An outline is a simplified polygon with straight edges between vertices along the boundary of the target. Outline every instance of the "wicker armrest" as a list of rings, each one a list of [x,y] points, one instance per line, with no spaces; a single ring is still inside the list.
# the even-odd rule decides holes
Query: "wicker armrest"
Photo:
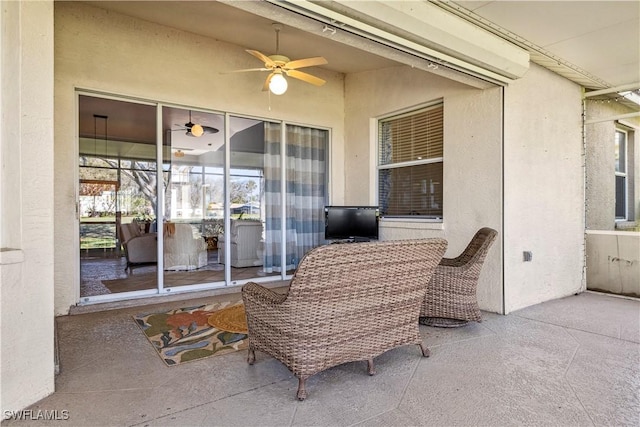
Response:
[[[459,256],[455,258],[444,258],[440,261],[439,266],[453,267],[457,267],[461,266],[462,263]]]
[[[243,297],[247,298],[253,302],[259,303],[274,304],[281,304],[286,299],[287,295],[277,293],[254,282],[247,282],[242,288]]]
[[[481,321],[482,317],[477,300],[477,288],[483,264],[489,249],[496,238],[497,232],[491,228],[485,227],[478,230],[465,249],[460,255],[454,258],[442,258],[430,280],[420,314],[422,318],[452,319],[460,321]],[[442,326],[451,326],[450,322],[446,325],[442,322],[435,323],[427,319],[427,324]],[[464,323],[455,322],[456,327]]]
[[[449,272],[456,271],[460,274],[465,274],[469,270],[476,265],[476,263],[460,257],[454,258],[443,258],[438,265],[434,274],[441,274],[445,272]]]

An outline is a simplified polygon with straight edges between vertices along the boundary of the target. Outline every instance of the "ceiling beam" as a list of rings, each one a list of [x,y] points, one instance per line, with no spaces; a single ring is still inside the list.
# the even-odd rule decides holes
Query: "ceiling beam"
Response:
[[[499,38],[451,14],[425,2],[359,2],[337,1],[315,2],[302,0],[290,1],[265,0],[278,6],[308,17],[336,28],[338,33],[347,32],[429,61],[436,65],[443,66],[500,85],[505,85],[522,76],[528,70],[529,55],[526,51]],[[473,39],[477,39],[489,47],[478,47]],[[411,32],[405,29],[411,23]],[[420,8],[416,12],[411,7]],[[438,21],[444,21],[439,24],[433,24]]]
[[[587,92],[586,91],[583,98],[588,98],[608,94],[629,91],[640,89],[640,82],[635,82],[637,83],[633,83],[604,89]]]
[[[635,113],[630,113],[613,116],[604,118],[593,119],[587,120],[586,119],[585,124],[591,124],[603,122],[612,122],[618,120],[636,117],[640,117],[640,112],[633,112]]]

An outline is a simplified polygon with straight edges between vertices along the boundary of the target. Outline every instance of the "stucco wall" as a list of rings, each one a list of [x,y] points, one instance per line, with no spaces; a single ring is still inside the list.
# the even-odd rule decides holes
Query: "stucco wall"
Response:
[[[603,291],[627,296],[640,297],[640,232],[603,231],[587,231],[586,239],[587,261],[587,289]]]
[[[375,204],[376,158],[377,136],[371,126],[371,119],[441,98],[444,99],[444,180],[443,223],[382,221],[380,233],[383,240],[421,237],[445,237],[449,243],[446,257],[457,256],[465,247],[477,229],[487,225],[501,232],[502,227],[501,178],[502,109],[500,88],[482,90],[474,89],[444,78],[407,67],[385,69],[346,76],[345,141],[345,173],[346,177],[345,200],[347,204]],[[495,312],[502,312],[501,254],[501,238],[500,236],[488,256],[478,288],[478,300],[482,309]]]
[[[530,70],[525,77],[509,85],[505,90],[504,192],[505,208],[504,238],[505,304],[507,313],[520,308],[585,290],[583,275],[584,251],[584,183],[583,173],[581,107],[581,90],[579,86],[532,63]],[[523,262],[523,251],[532,251],[532,262]]]
[[[0,65],[1,104],[0,139],[1,158],[0,191],[2,198],[0,209],[0,412],[4,419],[8,411],[17,411],[54,392],[53,238],[53,2],[49,1],[32,2],[3,2],[0,29]]]
[[[343,146],[344,131],[343,74],[314,69],[314,73],[328,82],[320,88],[289,78],[289,91],[281,97],[271,96],[261,91],[265,73],[220,74],[225,71],[257,67],[258,63],[240,47],[103,10],[86,4],[55,2],[55,105],[56,111],[55,134],[55,219],[56,255],[55,260],[56,314],[65,314],[78,299],[78,234],[75,216],[77,151],[75,87],[202,108],[331,128],[332,134],[330,191],[336,201],[344,199]]]
[[[616,225],[615,216],[615,166],[614,147],[616,124],[614,120],[607,120],[585,125],[586,143],[586,228],[593,230],[614,230]],[[630,191],[636,198],[629,198],[630,214],[636,217],[640,211],[640,198],[637,194],[640,190],[640,154],[637,149],[638,145],[637,139],[640,132],[635,130],[628,133],[628,183]],[[601,120],[632,112],[630,108],[616,102],[604,102],[587,99],[586,104],[586,116],[588,120]],[[637,117],[623,120],[640,128],[640,121]]]

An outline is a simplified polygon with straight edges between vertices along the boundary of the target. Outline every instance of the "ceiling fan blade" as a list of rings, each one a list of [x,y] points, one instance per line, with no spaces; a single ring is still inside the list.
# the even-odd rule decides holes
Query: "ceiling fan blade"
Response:
[[[316,66],[320,65],[324,65],[329,62],[323,57],[314,57],[310,58],[303,59],[290,61],[283,66],[283,68],[288,70],[306,67]]]
[[[314,76],[307,73],[295,70],[289,70],[284,72],[289,76],[306,82],[317,86],[321,86],[327,82],[320,78]]]
[[[264,62],[266,67],[275,67],[276,65],[274,61],[272,60],[267,56],[258,51],[254,50],[247,50],[245,51],[252,55]]]
[[[244,69],[236,70],[224,72],[221,74],[235,73],[244,72],[263,71],[268,71],[271,69],[267,68],[262,67],[264,68],[260,68]]]
[[[202,125],[204,126],[202,126],[205,133],[209,133],[211,134],[218,133],[219,131],[219,129],[212,127]]]

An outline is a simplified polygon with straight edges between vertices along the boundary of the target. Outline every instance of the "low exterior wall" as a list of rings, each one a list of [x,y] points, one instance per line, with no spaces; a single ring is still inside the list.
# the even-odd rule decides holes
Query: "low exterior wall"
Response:
[[[640,232],[624,232],[587,230],[586,235],[587,273],[587,289],[608,292],[621,295],[640,297]]]

